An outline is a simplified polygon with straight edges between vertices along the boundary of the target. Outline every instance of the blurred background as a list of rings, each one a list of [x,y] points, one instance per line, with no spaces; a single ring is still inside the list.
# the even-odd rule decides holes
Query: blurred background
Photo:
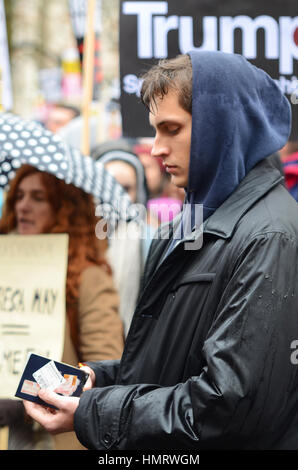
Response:
[[[55,103],[61,103],[80,108],[82,100],[82,58],[84,38],[86,26],[87,2],[79,0],[4,0],[5,16],[10,66],[12,105],[10,110],[26,118],[32,118],[44,122],[48,119],[51,109]],[[119,66],[118,43],[119,0],[96,0],[94,20],[95,39],[94,50],[94,76],[93,91],[90,109],[91,116],[97,116],[98,130],[98,142],[118,138],[121,134],[121,117],[119,107]],[[2,33],[2,43],[6,41]],[[6,100],[9,95],[6,89]]]
[[[136,138],[153,136],[153,131],[149,128],[147,115],[139,101],[140,75],[160,58],[171,57],[195,48],[241,53],[254,64],[262,68],[273,77],[291,102],[293,117],[293,128],[290,140],[298,142],[298,10],[296,0],[285,0],[281,2],[250,0],[199,0],[173,0],[166,2],[110,0],[0,0],[0,68],[2,79],[2,91],[0,100],[5,110],[10,110],[23,117],[38,120],[55,132],[72,120],[80,112],[85,120],[87,111],[90,118],[90,137],[92,145],[125,137]],[[86,82],[88,62],[92,72],[92,89],[88,97]],[[92,41],[92,57],[84,53],[88,49],[87,38],[89,33]],[[72,107],[63,113],[57,110],[57,103]],[[92,9],[92,19],[88,24],[88,15]],[[75,126],[71,136],[78,136]]]

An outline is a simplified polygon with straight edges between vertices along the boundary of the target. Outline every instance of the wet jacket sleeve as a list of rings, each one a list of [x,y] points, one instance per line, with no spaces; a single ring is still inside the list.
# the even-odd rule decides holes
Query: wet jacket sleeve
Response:
[[[234,265],[215,314],[214,319],[205,341],[203,351],[206,364],[200,374],[174,386],[164,387],[146,384],[137,384],[125,386],[113,386],[87,391],[83,395],[75,415],[75,430],[81,443],[91,449],[187,449],[245,447],[247,439],[255,439],[255,448],[258,448],[258,436],[266,434],[266,429],[274,430],[267,435],[283,433],[279,419],[285,399],[291,399],[288,394],[295,370],[290,360],[291,353],[290,344],[298,330],[297,317],[297,241],[282,233],[267,233],[256,236],[248,242],[242,251],[234,254]],[[274,444],[268,441],[268,448]]]
[[[112,385],[115,383],[120,364],[120,360],[106,360],[102,361],[87,361],[86,364],[94,371],[96,379],[95,386],[98,387],[103,387]]]

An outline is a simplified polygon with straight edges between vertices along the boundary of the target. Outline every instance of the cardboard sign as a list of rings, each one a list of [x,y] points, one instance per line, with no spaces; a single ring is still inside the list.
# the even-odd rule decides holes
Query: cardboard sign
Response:
[[[29,354],[35,353],[61,361],[64,346],[65,310],[65,291],[68,256],[68,234],[53,234],[49,235],[0,235],[0,384],[0,398],[12,398],[14,395]]]
[[[213,0],[127,1],[121,0],[120,5],[120,70],[123,135],[129,137],[143,137],[154,136],[148,122],[148,113],[140,102],[139,95],[141,84],[140,76],[160,59],[175,57],[194,49],[211,50],[218,50],[231,53],[240,53],[255,65],[266,71],[278,84],[289,100],[292,106],[293,122],[291,140],[298,140],[298,17],[297,0],[286,0],[280,2],[249,0]]]

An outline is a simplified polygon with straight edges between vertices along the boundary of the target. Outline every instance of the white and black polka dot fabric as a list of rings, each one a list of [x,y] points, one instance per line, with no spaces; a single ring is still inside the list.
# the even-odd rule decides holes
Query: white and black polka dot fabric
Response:
[[[0,113],[0,187],[7,189],[10,181],[15,175],[16,170],[23,164],[30,164],[42,171],[50,173],[63,180],[68,184],[72,184],[92,195],[103,205],[102,212],[105,217],[112,217],[118,219],[128,219],[131,202],[129,196],[111,174],[106,170],[101,162],[94,161],[91,157],[82,155],[78,150],[67,145],[59,135],[54,134],[50,131],[45,129],[37,122],[25,120],[11,113]]]

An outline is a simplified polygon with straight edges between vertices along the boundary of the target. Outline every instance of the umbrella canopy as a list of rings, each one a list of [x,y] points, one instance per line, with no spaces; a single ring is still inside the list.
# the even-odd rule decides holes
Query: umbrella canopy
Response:
[[[34,121],[25,120],[11,113],[0,113],[0,188],[7,189],[10,181],[15,175],[15,171],[24,164],[35,166],[38,170],[50,173],[68,184],[72,184],[95,197],[102,206],[102,211],[101,215],[107,219],[120,220],[118,219],[128,220],[131,216],[131,202],[127,193],[111,174],[106,170],[101,162],[96,162],[89,156],[82,155],[79,150],[70,146],[64,142],[60,136],[42,127],[42,125]]]

